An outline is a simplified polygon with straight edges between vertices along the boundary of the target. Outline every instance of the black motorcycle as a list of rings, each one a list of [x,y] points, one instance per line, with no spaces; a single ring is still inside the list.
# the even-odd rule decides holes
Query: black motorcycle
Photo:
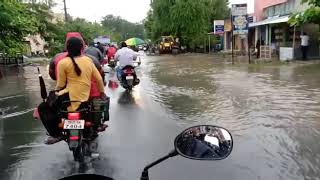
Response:
[[[128,91],[132,91],[133,87],[139,84],[140,82],[140,81],[137,77],[135,70],[136,69],[132,66],[129,65],[122,68],[122,74],[119,80],[123,88],[127,90]]]
[[[148,170],[158,164],[164,161],[169,158],[179,155],[183,156],[183,157],[195,160],[221,160],[227,158],[230,154],[233,148],[233,140],[231,135],[228,130],[217,126],[204,125],[192,127],[187,129],[177,136],[174,142],[175,148],[170,153],[163,157],[146,166],[143,170],[140,180],[149,180],[149,175]],[[62,180],[82,180],[86,179],[99,180],[112,180],[112,178],[99,175],[91,174],[79,174],[75,175],[61,179]]]
[[[38,69],[41,95],[43,102],[39,105],[37,109],[41,108],[46,113],[42,113],[44,118],[46,116],[48,117],[41,119],[42,123],[51,134],[59,132],[60,136],[62,133],[62,138],[68,145],[70,150],[73,152],[74,160],[79,162],[84,163],[86,156],[95,156],[99,154],[96,152],[98,144],[94,141],[98,137],[98,133],[104,131],[107,126],[103,123],[109,120],[109,98],[101,99],[92,99],[87,102],[81,102],[80,108],[74,112],[67,111],[67,107],[69,106],[71,102],[67,101],[56,103],[61,100],[52,100],[56,98],[54,90],[48,96],[45,83],[40,72],[39,67]],[[49,119],[50,113],[53,118]],[[56,121],[57,118],[61,121]],[[53,105],[56,108],[52,108]]]
[[[109,61],[108,66],[113,69],[116,67],[117,63],[113,57],[109,59]]]
[[[75,112],[71,112],[61,109],[58,116],[62,117],[59,126],[61,130],[63,135],[63,139],[68,143],[69,148],[73,153],[74,160],[80,163],[85,163],[85,157],[95,157],[99,155],[97,151],[98,143],[95,141],[98,136],[98,133],[105,131],[106,125],[104,125],[104,122],[109,120],[109,116],[108,112],[109,106],[109,99],[105,100],[98,99],[94,99],[82,105],[82,108]],[[64,103],[70,103],[69,101]]]

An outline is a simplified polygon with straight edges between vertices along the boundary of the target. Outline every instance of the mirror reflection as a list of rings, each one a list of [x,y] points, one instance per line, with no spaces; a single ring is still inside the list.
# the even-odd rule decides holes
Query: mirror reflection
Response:
[[[225,129],[220,127],[212,126],[196,126],[186,130],[178,136],[175,142],[175,146],[178,153],[183,156],[188,158],[202,160],[218,160],[226,158],[232,151],[233,143],[231,134]]]

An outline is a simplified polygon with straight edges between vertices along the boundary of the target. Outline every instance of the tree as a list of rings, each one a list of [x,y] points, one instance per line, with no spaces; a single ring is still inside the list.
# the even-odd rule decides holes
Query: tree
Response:
[[[309,7],[305,10],[306,11],[296,13],[290,16],[290,18],[289,23],[292,25],[301,25],[305,23],[311,23],[318,24],[320,27],[320,0],[302,0],[301,4],[308,4]]]
[[[132,23],[128,21],[123,19],[119,16],[108,15],[104,17],[103,16],[102,25],[103,27],[114,33],[119,33],[116,35],[119,35],[121,40],[125,40],[132,37],[136,37],[144,39],[144,28],[143,24],[137,23]]]
[[[186,45],[191,46],[202,43],[207,36],[206,34],[212,30],[212,24],[213,20],[227,18],[229,10],[227,0],[196,0],[198,1],[190,0],[154,0],[151,5],[152,8],[149,12],[147,17],[144,21],[144,26],[146,31],[147,37],[155,41],[163,35],[173,35],[179,37],[182,43]]]
[[[22,42],[28,34],[32,34],[38,31],[38,26],[37,28],[38,23],[37,19],[33,16],[32,12],[27,8],[27,6],[16,1],[1,1],[0,4],[0,47],[1,51],[4,51],[10,54],[19,51],[23,51],[24,47]]]

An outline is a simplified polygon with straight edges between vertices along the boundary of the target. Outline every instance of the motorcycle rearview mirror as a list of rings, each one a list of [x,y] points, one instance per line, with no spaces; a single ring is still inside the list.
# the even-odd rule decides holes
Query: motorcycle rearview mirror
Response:
[[[230,132],[224,128],[216,126],[208,125],[201,125],[199,126],[195,126],[187,129],[177,136],[174,142],[175,149],[165,156],[152,163],[145,167],[143,171],[141,176],[141,180],[149,180],[148,170],[154,166],[160,163],[169,158],[179,155],[183,156],[183,157],[195,160],[221,160],[227,158],[230,154],[233,148],[233,141],[232,136]]]
[[[178,153],[180,155],[186,158],[197,160],[221,160],[227,158],[230,154],[233,148],[233,140],[230,132],[222,127],[204,125],[202,126],[198,126],[192,127],[182,132],[175,140],[175,149]]]

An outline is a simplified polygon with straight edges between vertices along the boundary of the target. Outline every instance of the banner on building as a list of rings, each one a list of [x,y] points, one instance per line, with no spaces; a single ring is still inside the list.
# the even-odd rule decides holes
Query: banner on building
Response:
[[[214,34],[218,34],[219,35],[224,34],[224,20],[214,20]]]
[[[247,8],[247,4],[233,4],[232,7],[232,17],[233,33],[236,34],[247,34],[248,32],[248,21]]]

